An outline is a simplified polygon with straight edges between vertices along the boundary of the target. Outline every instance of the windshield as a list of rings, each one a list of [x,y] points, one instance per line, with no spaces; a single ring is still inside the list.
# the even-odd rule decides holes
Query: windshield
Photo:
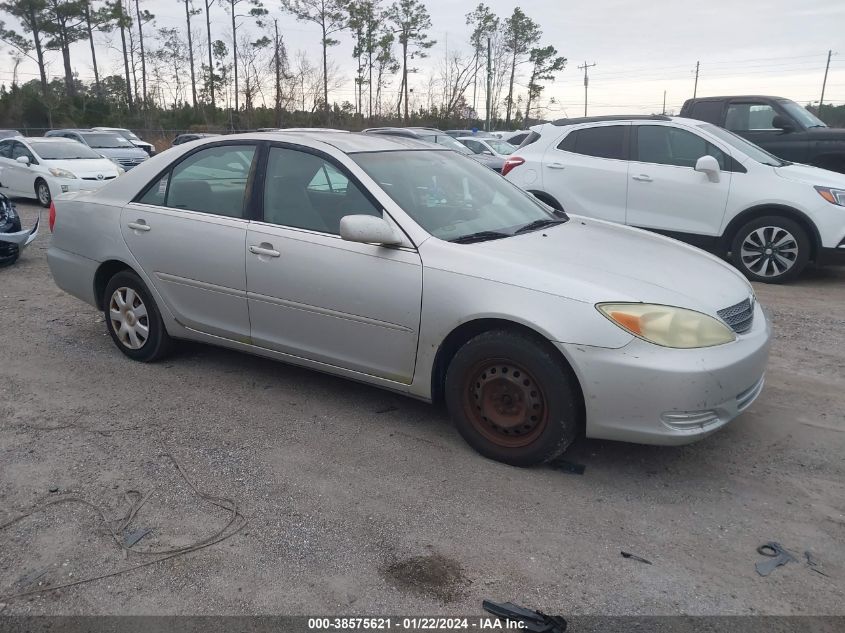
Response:
[[[566,215],[556,213],[488,168],[473,160],[448,152],[433,150],[355,153],[351,157],[407,213],[423,228],[437,238],[452,241],[480,233],[494,232],[483,239],[509,237],[527,225],[541,221],[551,223],[565,221]]]
[[[703,124],[702,128],[759,163],[777,167],[787,165],[788,163],[767,152],[758,146],[729,131],[711,124]]]
[[[509,155],[513,153],[517,148],[513,145],[507,142],[499,140],[491,139],[485,139],[485,141],[493,150],[499,154],[504,155]]]
[[[792,101],[788,100],[782,100],[778,102],[787,112],[803,126],[806,128],[817,127],[827,127],[825,124],[807,109]]]
[[[88,145],[92,148],[129,148],[134,147],[128,140],[115,133],[82,133],[81,135]]]
[[[59,142],[31,141],[30,145],[35,153],[42,159],[47,160],[64,160],[87,159],[102,159],[100,155],[81,143],[71,140]]]
[[[120,129],[118,130],[114,130],[117,134],[131,141],[141,141],[141,139],[135,134],[129,130],[125,129]]]

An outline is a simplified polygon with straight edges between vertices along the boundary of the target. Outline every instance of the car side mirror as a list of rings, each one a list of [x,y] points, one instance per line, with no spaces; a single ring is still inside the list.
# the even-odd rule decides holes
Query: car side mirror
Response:
[[[30,162],[30,159],[26,156],[20,156],[15,160],[19,163],[29,166]]]
[[[384,245],[397,245],[403,242],[401,238],[390,224],[383,218],[371,215],[358,214],[343,216],[340,221],[340,235],[343,240],[354,242]]]
[[[792,121],[786,117],[778,114],[773,117],[772,122],[772,127],[783,130],[786,133],[794,131],[795,127]]]
[[[720,178],[720,167],[716,158],[706,154],[698,159],[695,166],[695,171],[701,172],[706,174],[711,182],[719,182]]]

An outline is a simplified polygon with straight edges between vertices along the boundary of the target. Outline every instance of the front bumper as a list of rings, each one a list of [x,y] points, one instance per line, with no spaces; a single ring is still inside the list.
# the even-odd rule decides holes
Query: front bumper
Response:
[[[756,304],[753,328],[730,344],[690,350],[664,348],[636,338],[620,350],[559,343],[563,352],[570,360],[582,387],[586,411],[586,433],[588,437],[658,445],[678,445],[693,442],[715,432],[748,408],[762,390],[771,337],[771,327],[759,304]]]
[[[830,248],[820,248],[817,260],[817,265],[845,265],[845,237],[838,247]]]

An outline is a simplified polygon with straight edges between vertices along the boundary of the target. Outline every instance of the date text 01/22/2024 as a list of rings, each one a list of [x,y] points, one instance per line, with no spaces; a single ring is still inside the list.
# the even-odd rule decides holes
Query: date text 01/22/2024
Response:
[[[458,617],[411,617],[401,618],[379,617],[336,617],[332,618],[308,618],[308,631],[369,630],[396,631],[400,630],[411,631],[479,630],[492,631],[503,630],[520,630],[526,627],[524,622],[493,617],[480,617],[476,618]]]

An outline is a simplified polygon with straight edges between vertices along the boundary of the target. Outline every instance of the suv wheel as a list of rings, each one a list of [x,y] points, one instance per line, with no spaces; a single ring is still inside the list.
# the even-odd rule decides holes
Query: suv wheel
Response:
[[[133,271],[122,271],[115,274],[107,284],[103,297],[104,316],[110,336],[119,349],[130,358],[143,362],[150,362],[165,357],[172,347],[172,340],[166,330],[156,305],[144,283]]]
[[[734,237],[731,248],[732,263],[750,280],[768,283],[781,283],[795,279],[808,263],[810,251],[810,240],[805,230],[797,223],[791,219],[779,216],[766,216],[749,222],[739,229]]]
[[[486,457],[516,466],[529,466],[550,461],[564,451],[576,437],[580,426],[580,395],[571,371],[560,358],[528,336],[506,331],[490,331],[475,337],[458,350],[447,371],[445,396],[451,417],[459,432],[473,448]]]

